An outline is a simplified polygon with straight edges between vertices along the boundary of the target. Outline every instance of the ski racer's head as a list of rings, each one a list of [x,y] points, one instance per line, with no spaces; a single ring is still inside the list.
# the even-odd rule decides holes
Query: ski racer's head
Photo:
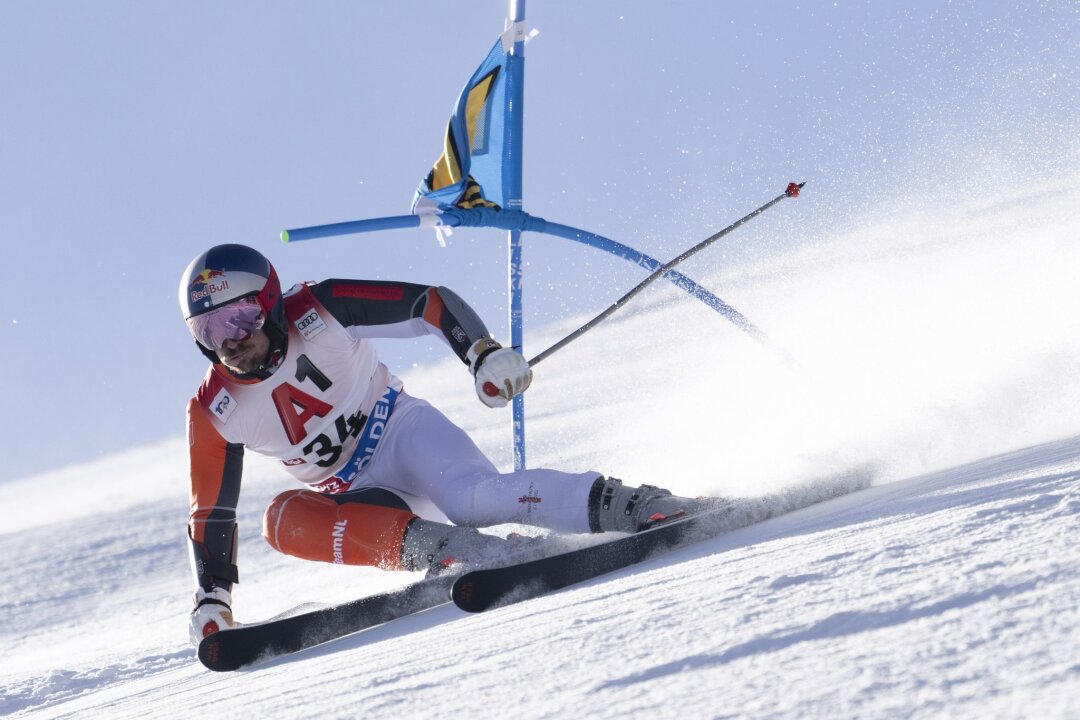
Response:
[[[247,246],[236,244],[225,244],[213,247],[196,257],[182,274],[179,287],[179,302],[186,324],[200,351],[213,362],[220,362],[235,373],[260,378],[270,375],[286,350],[287,328],[280,284],[273,266],[261,253]]]

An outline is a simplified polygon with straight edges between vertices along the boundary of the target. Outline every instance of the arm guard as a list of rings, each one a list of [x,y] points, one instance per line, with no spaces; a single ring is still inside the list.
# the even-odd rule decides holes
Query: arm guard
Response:
[[[231,591],[232,584],[238,582],[236,562],[237,535],[236,526],[236,508],[239,495],[244,447],[240,444],[227,442],[214,428],[204,409],[194,399],[189,405],[189,442],[191,489],[191,508],[188,531],[192,572],[197,585],[207,591],[216,586]]]
[[[238,583],[238,569],[235,564],[237,544],[237,527],[234,521],[225,532],[230,538],[220,537],[214,545],[229,548],[227,557],[220,552],[212,553],[208,546],[189,537],[191,568],[196,585],[209,593],[215,587],[222,588],[230,592],[234,583]]]

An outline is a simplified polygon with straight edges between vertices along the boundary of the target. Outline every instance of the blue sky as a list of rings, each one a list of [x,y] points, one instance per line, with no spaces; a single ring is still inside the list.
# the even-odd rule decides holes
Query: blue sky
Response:
[[[0,98],[0,214],[4,229],[5,298],[0,305],[0,347],[4,352],[1,479],[17,477],[182,433],[184,404],[205,371],[180,319],[175,293],[180,273],[193,256],[219,241],[250,243],[272,258],[284,283],[337,276],[408,280],[448,285],[475,305],[498,336],[505,337],[505,240],[495,231],[458,231],[442,249],[429,231],[384,233],[281,245],[281,228],[407,212],[414,187],[440,152],[445,121],[459,90],[503,27],[506,2],[66,2],[7,0],[0,5]],[[524,209],[549,219],[588,228],[666,260],[775,195],[791,180],[808,180],[807,192],[687,264],[691,277],[763,257],[855,227],[870,216],[979,192],[981,187],[1076,171],[1080,164],[1080,5],[1074,2],[634,3],[531,0],[526,24],[541,31],[527,49]],[[556,238],[526,236],[526,329],[572,314],[597,311],[641,280],[639,268]],[[446,356],[441,344],[429,339],[385,344],[387,360],[407,377],[407,367]],[[753,308],[713,287],[714,291],[753,318]]]

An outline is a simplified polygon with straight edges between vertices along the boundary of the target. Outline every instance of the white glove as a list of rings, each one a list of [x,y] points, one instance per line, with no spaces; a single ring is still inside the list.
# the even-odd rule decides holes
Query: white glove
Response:
[[[510,399],[524,392],[532,382],[532,372],[522,354],[508,348],[504,348],[494,340],[486,338],[476,342],[466,355],[474,376],[476,392],[481,401],[489,407],[498,408],[506,406]]]
[[[231,595],[226,589],[215,587],[208,593],[200,587],[196,592],[193,599],[195,607],[191,614],[189,632],[192,643],[196,646],[204,638],[220,630],[230,628],[235,626],[231,609]]]

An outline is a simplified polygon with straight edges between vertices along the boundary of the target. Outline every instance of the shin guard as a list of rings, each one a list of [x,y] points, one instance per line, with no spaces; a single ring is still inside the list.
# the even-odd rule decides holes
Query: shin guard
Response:
[[[316,492],[308,490],[294,490],[279,494],[267,508],[264,515],[263,534],[269,544],[280,552],[305,559],[341,564],[374,566],[390,570],[403,569],[402,550],[406,529],[416,516],[409,511],[377,505],[357,502],[339,504]]]

